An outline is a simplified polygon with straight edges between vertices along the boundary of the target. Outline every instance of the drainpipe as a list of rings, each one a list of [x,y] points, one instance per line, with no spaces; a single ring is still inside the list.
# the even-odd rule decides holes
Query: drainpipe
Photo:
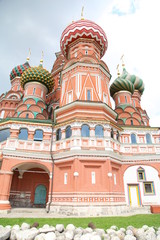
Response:
[[[55,111],[54,114],[54,120],[52,122],[52,128],[51,141],[50,150],[50,154],[52,162],[52,175],[51,188],[51,192],[50,201],[48,205],[47,213],[51,212],[50,211],[50,207],[52,202],[53,188],[53,183],[54,169],[54,160],[52,151],[53,139],[53,128],[55,124]]]

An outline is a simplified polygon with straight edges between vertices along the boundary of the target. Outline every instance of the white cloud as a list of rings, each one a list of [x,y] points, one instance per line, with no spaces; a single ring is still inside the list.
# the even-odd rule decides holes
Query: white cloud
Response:
[[[146,109],[150,118],[150,122],[152,126],[156,126],[160,125],[160,119],[159,108],[158,104],[160,101],[159,88],[160,90],[159,69],[159,63],[160,49],[159,44],[160,40],[159,29],[160,16],[159,14],[160,2],[157,0],[149,1],[151,0],[140,0],[138,5],[135,3],[136,10],[134,14],[120,15],[111,14],[110,11],[116,2],[114,0],[110,6],[110,9],[105,9],[100,19],[99,18],[99,23],[103,28],[107,34],[108,38],[109,45],[108,50],[104,59],[109,66],[112,76],[113,76],[111,82],[116,78],[116,67],[120,60],[121,55],[124,54],[125,56],[126,69],[132,74],[136,74],[143,79],[145,85],[145,89],[144,93],[142,97],[142,108]],[[129,9],[129,0],[125,10],[128,11]],[[121,11],[123,6],[121,5]]]

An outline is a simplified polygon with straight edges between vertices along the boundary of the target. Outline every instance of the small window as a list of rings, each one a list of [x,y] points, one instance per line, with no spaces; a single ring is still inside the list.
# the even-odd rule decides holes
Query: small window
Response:
[[[127,96],[125,96],[125,103],[127,103]]]
[[[29,113],[26,114],[26,119],[28,119],[29,115]]]
[[[77,52],[75,52],[75,59],[77,56]]]
[[[85,50],[85,55],[88,55],[88,50]]]
[[[87,90],[87,100],[89,100],[90,102],[91,98],[91,90]]]
[[[145,182],[144,185],[144,191],[145,195],[154,195],[155,193],[154,186],[153,182]]]
[[[113,176],[114,176],[114,185],[118,184],[117,183],[116,176],[115,172]]]
[[[72,101],[72,92],[69,92],[68,95],[68,103],[71,103]]]
[[[33,96],[35,93],[36,88],[33,88]]]
[[[41,99],[43,96],[43,89],[41,92]]]
[[[69,127],[66,127],[66,132],[65,130],[66,136],[66,138],[70,138],[72,134],[71,126],[67,126]]]
[[[96,179],[95,172],[91,172],[92,185],[93,184],[97,183],[96,182]]]
[[[133,120],[131,120],[131,125],[133,125]]]
[[[10,137],[10,129],[9,128],[7,129],[0,130],[0,142],[7,140],[8,137]]]
[[[120,104],[120,97],[118,95],[118,104]]]
[[[137,143],[136,136],[135,134],[131,134],[131,142],[132,144],[136,144]]]
[[[28,138],[28,130],[25,128],[21,128],[19,132],[19,134],[18,139],[25,140],[29,139]]]
[[[18,84],[18,90],[20,90],[20,86]]]
[[[67,182],[68,174],[66,173],[64,173],[64,183],[66,186]]]
[[[34,141],[42,141],[43,139],[43,131],[41,130],[36,130],[34,136]]]
[[[151,136],[148,132],[146,135],[146,143],[148,144],[152,144],[151,137]]]
[[[4,109],[3,111],[2,109],[1,116],[0,118],[4,118],[5,113]]]
[[[138,167],[137,173],[138,177],[138,181],[145,181],[146,180],[145,173],[144,169],[140,167],[139,169]]]
[[[81,136],[84,137],[89,137],[90,135],[90,129],[88,125],[87,124],[83,124],[81,128]]]
[[[104,93],[103,96],[103,102],[108,104],[108,99],[107,94]]]
[[[119,141],[119,132],[117,130],[116,137],[117,141]]]
[[[114,138],[114,132],[112,128],[111,131],[111,138]]]
[[[95,136],[101,138],[105,137],[104,136],[104,130],[102,126],[100,125],[96,125],[95,130]]]
[[[135,100],[133,100],[133,105],[135,108]]]
[[[56,141],[61,140],[61,129],[57,129],[56,134]]]

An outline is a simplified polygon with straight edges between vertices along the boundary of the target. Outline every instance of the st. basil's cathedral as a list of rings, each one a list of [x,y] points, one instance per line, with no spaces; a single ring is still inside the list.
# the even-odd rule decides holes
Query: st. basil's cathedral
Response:
[[[102,59],[108,47],[108,41],[105,33],[102,28],[92,21],[83,18],[68,25],[61,35],[60,44],[60,52],[56,52],[56,59],[50,72],[43,68],[43,58],[38,67],[29,66],[29,57],[26,62],[15,67],[10,74],[11,89],[7,93],[0,95],[0,212],[7,212],[14,208],[46,208],[46,211],[59,215],[88,216],[101,216],[131,212],[137,208],[146,211],[157,211],[160,204],[160,128],[150,126],[147,112],[141,106],[141,100],[144,90],[144,84],[142,79],[127,71],[122,58],[122,73],[118,73],[117,78],[110,85],[111,74],[107,65]],[[111,96],[115,103],[115,110],[111,104]]]

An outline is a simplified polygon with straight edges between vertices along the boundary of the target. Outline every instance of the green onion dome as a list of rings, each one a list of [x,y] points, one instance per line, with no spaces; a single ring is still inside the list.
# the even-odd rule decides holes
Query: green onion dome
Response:
[[[123,77],[119,77],[115,79],[115,80],[110,87],[110,93],[113,98],[114,94],[120,91],[127,91],[131,93],[132,95],[134,91],[134,86],[132,82],[127,79],[121,78]]]
[[[141,93],[139,94],[143,94],[144,89],[144,85],[143,80],[138,77],[134,75],[129,74],[124,67],[121,77],[123,78],[131,81],[134,85],[135,90],[137,90]]]
[[[23,63],[25,64],[19,65],[13,68],[10,74],[10,80],[14,79],[16,77],[21,77],[21,76],[26,69],[30,68],[30,66],[28,62]]]
[[[47,88],[49,93],[50,92],[51,92],[53,88],[54,84],[54,81],[52,76],[50,72],[45,69],[44,69],[42,65],[37,66],[39,67],[33,67],[29,68],[22,74],[21,81],[21,85],[24,89],[24,85],[28,82],[36,82],[36,81],[41,83],[45,85]]]

